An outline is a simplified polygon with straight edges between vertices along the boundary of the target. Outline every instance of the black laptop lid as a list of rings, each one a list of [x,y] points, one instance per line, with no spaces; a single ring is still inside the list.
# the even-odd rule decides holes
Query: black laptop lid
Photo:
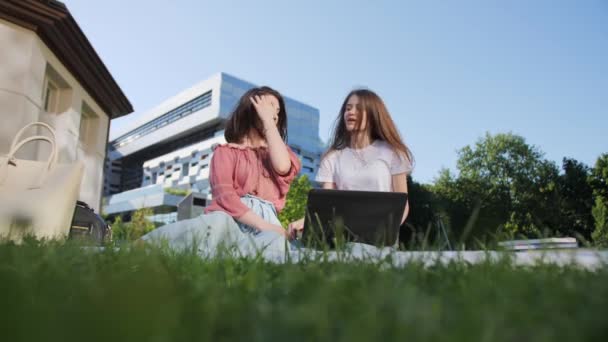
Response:
[[[399,229],[407,198],[407,193],[355,191],[317,189],[313,189],[308,193],[308,198],[304,229],[302,240],[305,245],[327,244],[331,247],[335,246],[336,239],[342,238],[351,242],[358,242],[382,246],[393,245],[397,242]]]

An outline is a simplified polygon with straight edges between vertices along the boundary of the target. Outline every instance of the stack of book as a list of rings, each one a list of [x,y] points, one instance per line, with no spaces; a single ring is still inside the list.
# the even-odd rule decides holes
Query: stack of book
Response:
[[[541,239],[519,240],[512,240],[499,242],[498,245],[506,250],[520,251],[527,250],[550,249],[567,249],[578,248],[578,244],[575,238],[569,237],[562,238],[547,238]]]

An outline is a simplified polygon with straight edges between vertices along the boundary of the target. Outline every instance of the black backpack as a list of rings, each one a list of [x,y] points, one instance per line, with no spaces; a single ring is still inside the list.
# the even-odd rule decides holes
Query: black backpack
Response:
[[[112,233],[110,225],[107,224],[102,217],[97,214],[85,203],[81,201],[77,201],[75,210],[70,229],[69,236],[70,239],[75,239],[82,240],[87,243],[91,243],[97,245],[103,245],[111,241],[112,237]]]

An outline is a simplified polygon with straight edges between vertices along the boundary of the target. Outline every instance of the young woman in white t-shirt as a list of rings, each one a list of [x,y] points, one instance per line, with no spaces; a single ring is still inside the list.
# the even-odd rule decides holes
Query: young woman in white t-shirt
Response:
[[[365,89],[357,89],[350,92],[344,101],[335,123],[333,136],[329,150],[324,154],[316,179],[326,189],[399,192],[408,192],[407,183],[407,176],[412,170],[413,160],[412,153],[403,141],[382,99],[373,91]],[[289,226],[291,231],[303,229],[304,218],[293,222]],[[409,211],[409,204],[406,204],[401,223],[405,221]]]

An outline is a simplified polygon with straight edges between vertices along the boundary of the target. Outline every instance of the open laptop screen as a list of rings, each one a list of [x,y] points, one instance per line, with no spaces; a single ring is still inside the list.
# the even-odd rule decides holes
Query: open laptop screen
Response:
[[[333,247],[341,239],[350,242],[358,242],[381,246],[392,246],[397,242],[399,229],[407,198],[407,193],[356,191],[313,189],[309,192],[302,241],[306,246],[318,247],[323,244]]]

